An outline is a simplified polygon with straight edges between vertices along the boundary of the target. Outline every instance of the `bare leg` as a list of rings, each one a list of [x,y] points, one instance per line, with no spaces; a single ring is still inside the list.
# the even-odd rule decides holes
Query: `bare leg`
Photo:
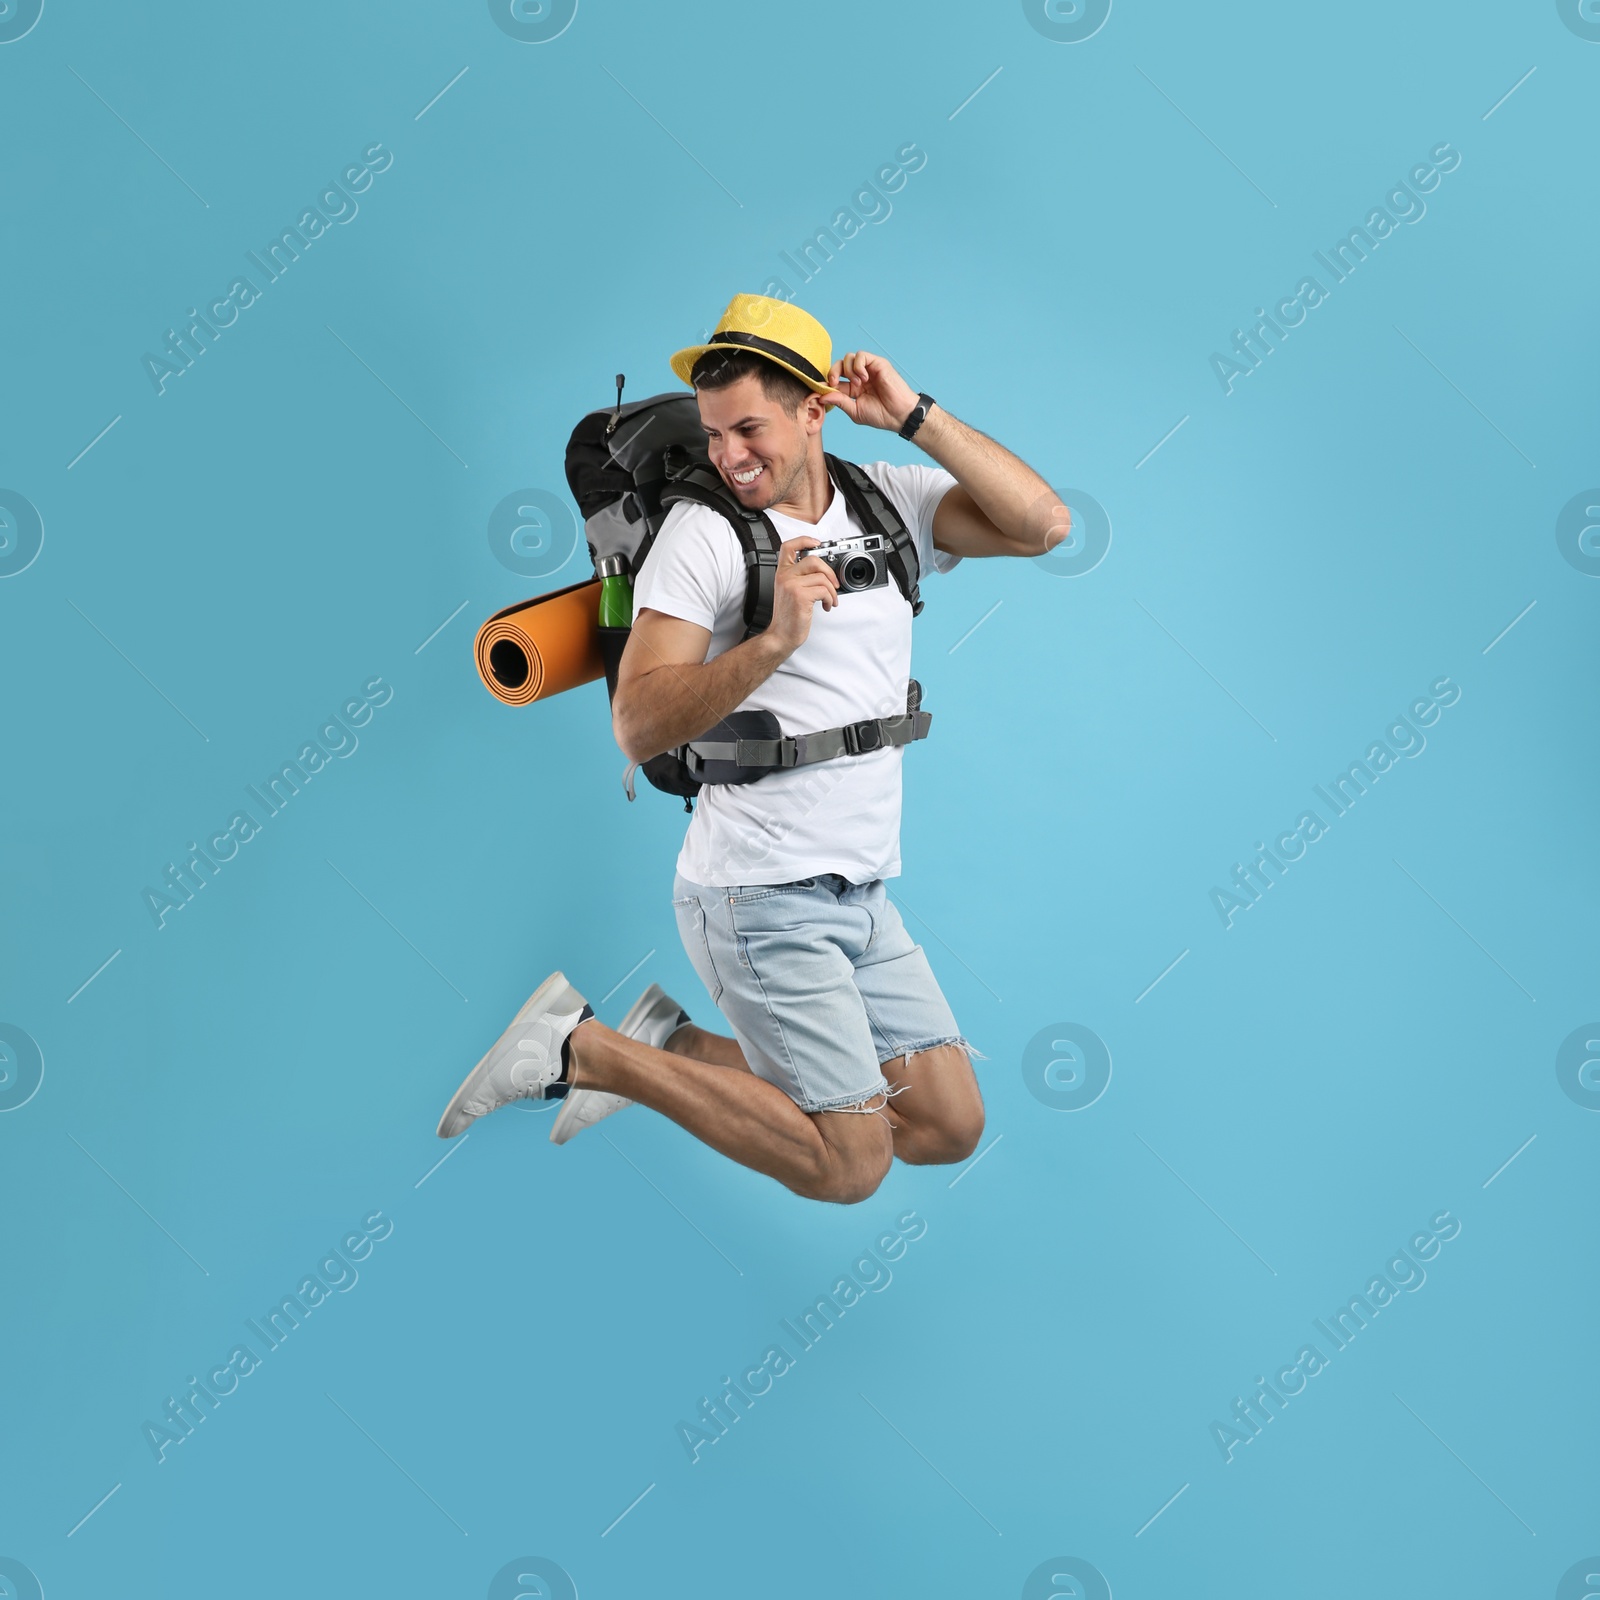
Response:
[[[571,1035],[571,1085],[621,1094],[668,1117],[700,1140],[745,1166],[772,1176],[796,1193],[811,1198],[850,1204],[867,1198],[878,1188],[893,1159],[890,1127],[881,1115],[841,1112],[804,1113],[783,1091],[750,1073],[676,1052],[656,1050],[591,1020],[580,1024]],[[688,1032],[681,1028],[672,1043]]]
[[[894,1154],[909,1164],[946,1164],[965,1160],[977,1146],[984,1126],[984,1107],[970,1060],[959,1046],[941,1046],[883,1063],[892,1087],[905,1086],[889,1100],[884,1112],[892,1132]],[[737,1040],[709,1032],[691,1023],[679,1029],[667,1042],[667,1050],[699,1061],[750,1072]]]
[[[666,1042],[665,1048],[672,1053],[686,1056],[699,1061],[732,1068],[746,1072],[750,1070],[741,1048],[735,1039],[707,1031],[692,1023],[687,1023],[678,1029]]]
[[[885,1062],[882,1068],[892,1087],[900,1088],[889,1100],[885,1113],[892,1125],[895,1154],[905,1162],[915,1164],[940,1164],[960,1162],[972,1154],[981,1138],[985,1120],[982,1100],[969,1057],[959,1045],[944,1045]]]

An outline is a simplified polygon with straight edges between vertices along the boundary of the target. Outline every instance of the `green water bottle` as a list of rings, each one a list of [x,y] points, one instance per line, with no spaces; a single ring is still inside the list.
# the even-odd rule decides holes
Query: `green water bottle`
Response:
[[[613,555],[601,559],[597,568],[601,581],[597,624],[602,628],[627,629],[631,627],[634,605],[633,589],[627,556]]]

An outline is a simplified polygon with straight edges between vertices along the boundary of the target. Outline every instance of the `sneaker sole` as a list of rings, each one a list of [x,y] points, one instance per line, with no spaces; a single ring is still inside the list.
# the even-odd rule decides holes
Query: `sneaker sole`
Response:
[[[522,1006],[506,1029],[461,1083],[442,1116],[436,1130],[438,1137],[447,1139],[457,1136],[475,1119],[460,1117],[460,1108],[487,1074],[491,1058],[509,1034],[530,1015],[543,1008],[554,991],[566,985],[564,974],[558,971],[547,978]],[[446,1130],[454,1119],[457,1125]]]

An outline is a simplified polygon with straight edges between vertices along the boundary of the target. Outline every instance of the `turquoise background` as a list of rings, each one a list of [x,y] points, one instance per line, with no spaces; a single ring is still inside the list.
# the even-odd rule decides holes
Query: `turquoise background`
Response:
[[[0,26],[0,142],[4,142],[0,644],[7,704],[0,1148],[6,1285],[0,1594],[1023,1595],[1587,1594],[1595,1519],[1596,891],[1596,413],[1594,108],[1600,24],[1579,7],[1149,7],[1083,7],[629,6],[586,0],[575,14],[460,5],[99,8],[11,3]],[[974,560],[928,585],[915,648],[935,735],[907,756],[902,907],[977,1047],[990,1122],[976,1167],[895,1171],[859,1208],[807,1204],[637,1109],[557,1150],[540,1111],[509,1109],[447,1152],[432,1130],[447,1095],[539,980],[559,965],[612,1022],[651,979],[706,1016],[667,903],[683,811],[651,790],[627,805],[599,684],[517,711],[483,691],[469,646],[491,611],[582,574],[562,553],[566,433],[627,372],[631,397],[673,386],[665,356],[776,277],[849,348],[871,348],[1110,522],[1111,546],[1089,572]],[[375,677],[393,690],[358,738],[159,930],[142,895]],[[692,1465],[674,1431],[909,1211],[926,1230],[773,1390]],[[1225,927],[1210,895],[1443,676],[1461,697],[1281,881]],[[142,362],[376,142],[394,158],[325,236],[159,395]],[[1446,141],[1461,162],[1285,342],[1225,394],[1210,361]],[[1407,1292],[1337,1354],[1314,1330],[1443,1210],[1461,1225]],[[274,1352],[247,1329],[377,1211],[393,1229]],[[808,283],[782,263],[908,142],[927,160]],[[262,1365],[158,1463],[144,1426],[243,1341]],[[1226,1462],[1212,1425],[1309,1342],[1329,1366]],[[828,447],[858,459],[919,460],[916,448],[833,417]],[[554,497],[538,525],[491,546],[491,513],[532,490]]]

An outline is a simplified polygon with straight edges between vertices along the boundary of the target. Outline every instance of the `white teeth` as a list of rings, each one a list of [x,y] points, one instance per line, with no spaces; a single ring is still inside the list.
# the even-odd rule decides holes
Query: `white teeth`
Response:
[[[735,482],[741,485],[749,485],[764,469],[758,466],[743,473],[737,472],[732,474]]]

